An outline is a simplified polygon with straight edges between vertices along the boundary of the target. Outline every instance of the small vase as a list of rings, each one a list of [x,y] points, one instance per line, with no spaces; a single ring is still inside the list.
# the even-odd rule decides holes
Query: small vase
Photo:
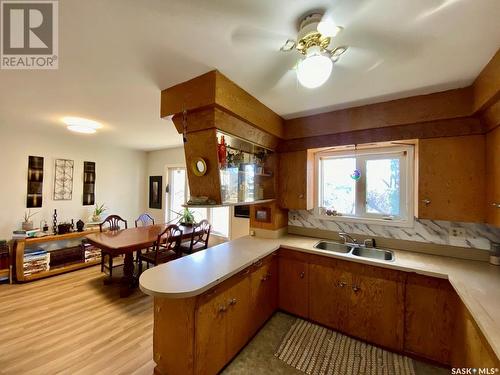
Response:
[[[101,221],[101,216],[99,215],[93,215],[92,218],[92,222],[96,223],[100,223]]]
[[[26,222],[22,222],[22,230],[27,231],[33,230],[33,222],[31,221],[24,221]]]

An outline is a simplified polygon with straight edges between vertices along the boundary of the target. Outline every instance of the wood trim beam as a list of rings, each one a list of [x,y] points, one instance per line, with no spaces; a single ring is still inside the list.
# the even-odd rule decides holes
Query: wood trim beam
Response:
[[[476,79],[472,85],[473,99],[473,112],[483,111],[495,103],[500,99],[500,50],[497,50],[496,54],[492,58]]]
[[[477,118],[471,117],[434,121],[413,124],[383,127],[346,132],[338,134],[333,134],[287,140],[280,142],[278,149],[279,152],[287,152],[304,150],[325,147],[331,147],[345,145],[392,141],[407,139],[420,139],[457,136],[479,134],[484,134],[486,130],[484,125]]]
[[[284,127],[282,118],[251,95],[222,74],[215,70],[190,80],[166,89],[161,92],[161,107],[160,114],[162,118],[173,115],[177,116],[185,110],[189,112],[209,107],[217,107],[223,110],[237,118],[248,123],[257,128],[274,136],[284,138]]]
[[[471,112],[472,92],[470,88],[464,88],[425,95],[417,96],[380,103],[298,118],[285,121],[286,133],[286,140],[293,139],[342,133],[374,128],[383,128],[391,126],[396,126],[470,116]]]

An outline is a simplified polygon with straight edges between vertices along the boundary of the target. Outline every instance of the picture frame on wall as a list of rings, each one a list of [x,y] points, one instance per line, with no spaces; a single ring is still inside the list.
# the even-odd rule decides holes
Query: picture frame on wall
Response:
[[[149,181],[149,208],[158,209],[162,209],[162,176],[150,176]]]
[[[53,200],[72,200],[73,185],[73,181],[74,161],[66,159],[55,159],[54,184]]]
[[[27,189],[27,193],[26,208],[38,208],[42,207],[43,174],[44,158],[39,156],[28,156],[28,168]]]

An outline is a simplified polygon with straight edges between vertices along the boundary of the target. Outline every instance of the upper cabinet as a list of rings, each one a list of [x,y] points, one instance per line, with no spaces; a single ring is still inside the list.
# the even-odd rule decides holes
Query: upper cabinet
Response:
[[[486,208],[487,222],[500,228],[500,127],[496,127],[495,129],[486,134],[486,140],[486,200]]]
[[[278,197],[280,206],[287,209],[312,209],[314,202],[313,180],[314,166],[314,161],[313,154],[308,150],[289,152],[279,153],[278,181],[279,191]]]
[[[418,154],[418,170],[417,217],[425,219],[457,221],[462,222],[485,222],[485,181],[492,179],[486,175],[485,140],[485,135],[472,135],[470,136],[424,139],[419,141]]]

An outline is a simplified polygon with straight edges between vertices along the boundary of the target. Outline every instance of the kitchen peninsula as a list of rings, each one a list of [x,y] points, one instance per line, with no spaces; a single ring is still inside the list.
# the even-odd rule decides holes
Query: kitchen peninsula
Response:
[[[278,239],[247,237],[235,240],[146,271],[140,278],[140,289],[154,297],[154,357],[157,374],[213,374],[223,368],[277,309],[291,313],[391,350],[457,367],[497,366],[500,355],[500,303],[496,297],[496,286],[500,284],[500,274],[497,268],[484,262],[471,261],[404,251],[394,251],[395,260],[390,262],[367,259],[315,249],[316,238],[288,235]],[[339,288],[337,282],[349,281],[347,288]],[[357,283],[360,292],[351,291],[352,286]],[[385,295],[379,300],[376,296],[383,290]],[[336,319],[343,314],[343,319]]]

